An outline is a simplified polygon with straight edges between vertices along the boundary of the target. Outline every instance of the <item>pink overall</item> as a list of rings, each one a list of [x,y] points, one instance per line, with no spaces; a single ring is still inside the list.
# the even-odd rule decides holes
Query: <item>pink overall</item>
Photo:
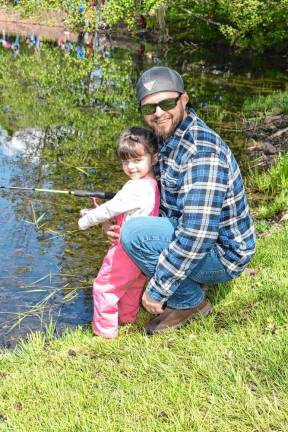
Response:
[[[101,267],[93,285],[93,293],[94,311],[92,327],[95,334],[107,338],[114,338],[118,336],[118,323],[131,323],[135,321],[140,307],[141,298],[146,280],[146,277],[125,252],[119,240],[116,245],[109,248],[108,252],[104,259]],[[159,212],[159,208],[160,194],[155,180],[151,178],[146,178],[142,181],[149,181],[153,186],[155,190],[155,203],[152,211],[148,216],[158,216]],[[121,226],[124,219],[124,214],[117,216],[117,224]]]

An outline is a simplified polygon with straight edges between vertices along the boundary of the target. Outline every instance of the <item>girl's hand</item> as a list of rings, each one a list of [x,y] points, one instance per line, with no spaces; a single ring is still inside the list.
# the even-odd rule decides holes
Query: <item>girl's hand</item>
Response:
[[[108,220],[102,224],[102,230],[106,235],[108,239],[109,242],[113,245],[115,245],[118,241],[120,237],[120,227],[119,225],[115,225],[115,220]]]
[[[156,301],[150,298],[146,291],[145,291],[142,297],[142,303],[146,310],[151,313],[155,315],[158,315],[164,312],[163,305],[163,304]]]

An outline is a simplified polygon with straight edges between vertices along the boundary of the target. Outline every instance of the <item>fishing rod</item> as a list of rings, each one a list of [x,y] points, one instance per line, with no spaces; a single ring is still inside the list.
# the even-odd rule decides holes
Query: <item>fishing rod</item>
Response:
[[[0,186],[0,189],[14,190],[27,191],[39,192],[52,193],[60,194],[71,195],[78,197],[87,197],[104,199],[105,200],[109,200],[113,198],[116,194],[117,193],[112,192],[108,192],[96,191],[92,192],[83,190],[73,190],[75,191],[67,190],[46,189],[38,188],[34,187],[34,188],[23,187],[13,186]]]

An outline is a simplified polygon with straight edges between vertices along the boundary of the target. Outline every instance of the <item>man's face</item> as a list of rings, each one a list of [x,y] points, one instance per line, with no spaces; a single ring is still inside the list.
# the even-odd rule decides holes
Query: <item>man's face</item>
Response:
[[[179,96],[177,103],[175,107],[167,111],[165,111],[158,106],[157,106],[154,114],[144,115],[144,120],[147,125],[154,131],[156,135],[160,136],[166,139],[174,132],[177,126],[187,115],[185,108],[189,99],[187,93],[179,95],[177,92],[159,92],[154,94],[146,96],[141,103],[141,107],[148,104],[156,104],[167,99],[175,99]]]

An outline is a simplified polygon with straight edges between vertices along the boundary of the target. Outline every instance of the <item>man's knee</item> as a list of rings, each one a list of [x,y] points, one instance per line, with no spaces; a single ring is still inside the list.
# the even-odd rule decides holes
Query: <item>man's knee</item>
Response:
[[[123,248],[130,256],[138,250],[146,250],[150,253],[154,252],[159,254],[162,250],[166,248],[173,239],[175,228],[177,223],[166,218],[146,216],[139,216],[127,220],[122,227],[120,237]]]
[[[121,231],[120,238],[120,240],[124,250],[128,253],[134,248],[131,246],[137,242],[138,235],[140,231],[143,226],[144,220],[143,222],[144,217],[137,217],[129,219],[123,224]],[[138,220],[140,220],[141,218],[142,222]]]

